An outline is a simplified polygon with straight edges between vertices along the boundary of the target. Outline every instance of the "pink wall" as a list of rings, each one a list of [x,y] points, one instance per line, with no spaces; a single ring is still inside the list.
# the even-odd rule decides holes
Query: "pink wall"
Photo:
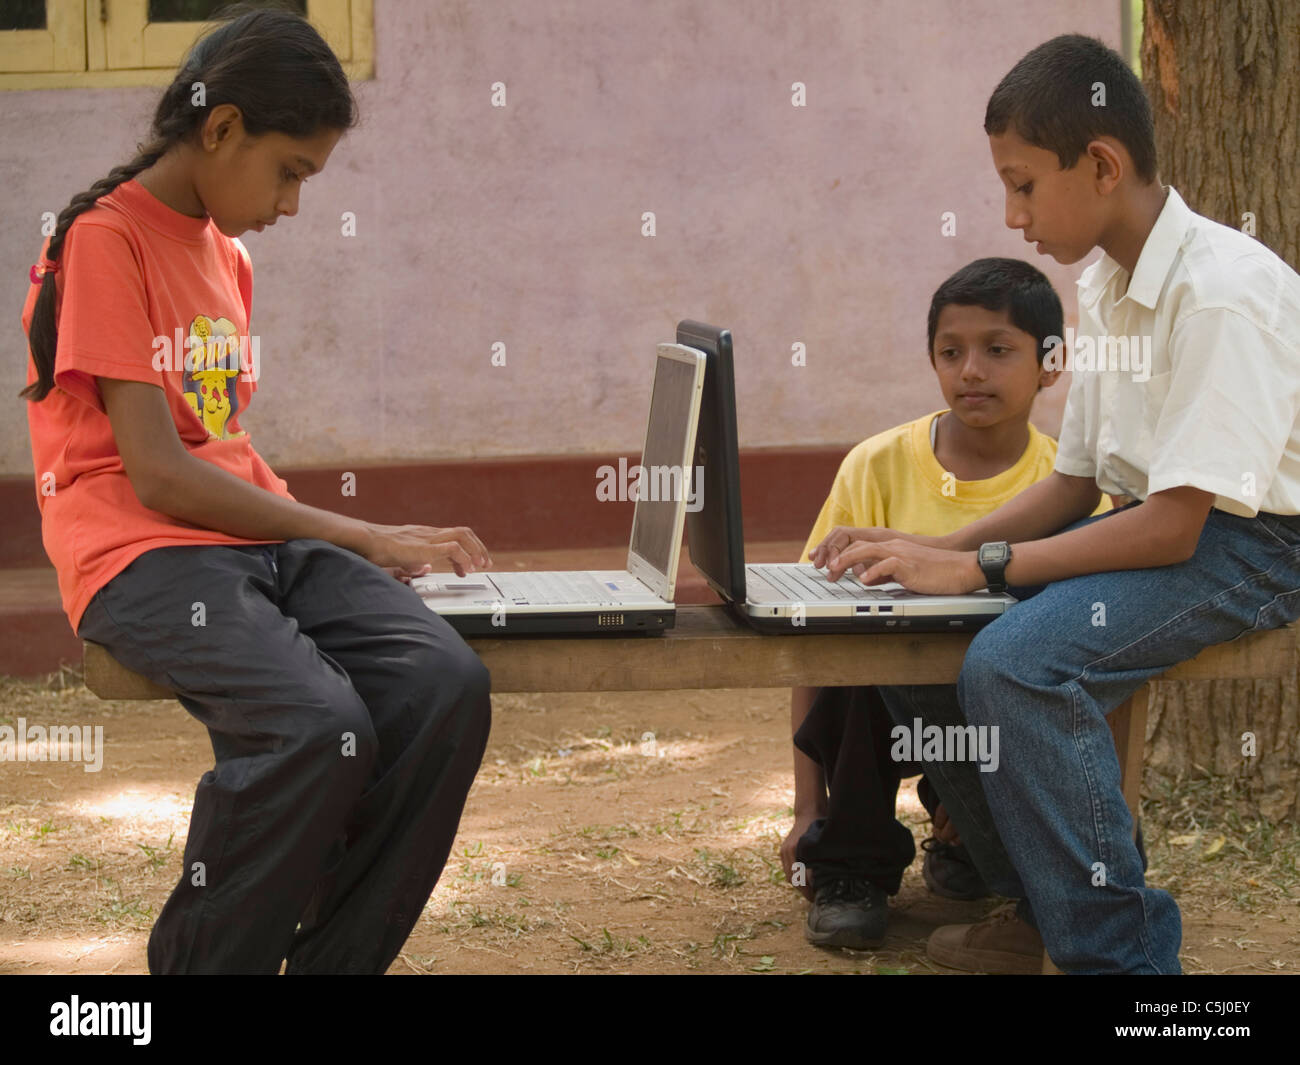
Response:
[[[307,185],[298,217],[246,240],[256,268],[253,330],[262,337],[262,385],[247,425],[264,457],[280,466],[533,453],[638,451],[655,347],[687,315],[728,325],[736,335],[742,447],[848,443],[943,404],[925,355],[925,315],[933,288],[959,265],[985,254],[1034,260],[1057,285],[1072,319],[1077,269],[1042,260],[1003,224],[1002,193],[981,128],[984,104],[998,79],[1027,49],[1060,32],[1083,31],[1119,46],[1118,0],[1040,0],[1020,19],[998,0],[610,4],[601,0],[530,3],[376,0],[376,79],[356,85],[364,122],[338,145],[325,172]],[[0,252],[7,323],[0,333],[0,474],[31,472],[23,403],[25,345],[18,322],[27,268],[40,248],[39,220],[128,156],[144,132],[157,89],[0,92]],[[1055,432],[1066,380],[1041,399],[1038,424]],[[807,108],[791,107],[793,81],[807,83]],[[658,236],[640,235],[642,211],[656,212]],[[494,81],[507,84],[507,108],[489,105]],[[341,212],[356,212],[358,235],[340,235]],[[956,212],[957,236],[940,236],[942,212]],[[807,367],[790,365],[793,342],[807,345]],[[493,342],[506,343],[507,366],[491,366]]]

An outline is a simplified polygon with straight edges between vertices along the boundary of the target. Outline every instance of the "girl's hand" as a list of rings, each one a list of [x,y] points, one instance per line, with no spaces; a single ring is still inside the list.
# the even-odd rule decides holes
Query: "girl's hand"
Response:
[[[486,548],[468,527],[439,528],[419,525],[396,526],[366,523],[369,538],[364,550],[359,553],[406,584],[410,579],[431,572],[435,562],[448,561],[458,576],[465,576],[467,572],[491,568],[492,562]]]
[[[418,572],[409,572],[399,567],[380,567],[391,576],[405,584],[409,585],[414,577],[422,576],[431,571],[431,567],[426,565]]]
[[[877,542],[897,539],[936,547],[937,538],[904,533],[884,527],[854,527],[836,526],[826,536],[821,543],[809,553],[809,557],[815,567],[819,569],[825,568],[830,558],[843,551],[854,541]]]
[[[891,539],[875,542],[858,540],[828,560],[828,579],[835,582],[850,568],[865,586],[895,581],[909,591],[926,594],[963,594],[985,588],[988,582],[978,564],[978,552],[942,550],[900,539]]]

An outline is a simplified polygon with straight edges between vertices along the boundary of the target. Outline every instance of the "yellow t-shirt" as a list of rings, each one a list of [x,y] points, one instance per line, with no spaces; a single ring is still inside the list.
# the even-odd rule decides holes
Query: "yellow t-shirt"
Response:
[[[835,526],[886,527],[920,535],[943,536],[989,514],[1053,471],[1058,443],[1029,423],[1030,442],[1015,465],[994,477],[976,481],[959,481],[939,463],[931,445],[931,425],[944,409],[870,437],[853,448],[844,459],[799,560],[806,563],[809,554]],[[1112,509],[1111,499],[1103,494],[1095,515]]]

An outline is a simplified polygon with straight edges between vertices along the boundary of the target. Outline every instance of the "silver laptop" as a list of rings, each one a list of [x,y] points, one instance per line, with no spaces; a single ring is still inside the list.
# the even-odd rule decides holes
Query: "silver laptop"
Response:
[[[1018,601],[1013,596],[982,591],[961,595],[927,595],[910,592],[895,582],[866,587],[848,572],[835,584],[810,563],[745,565],[744,555],[732,341],[730,331],[686,319],[678,324],[677,341],[706,352],[707,362],[694,464],[704,469],[709,491],[703,494],[702,505],[688,513],[687,534],[691,560],[713,589],[752,626],[763,631],[797,634],[812,631],[962,631],[982,628]]]
[[[610,571],[483,572],[460,577],[450,574],[434,574],[412,579],[411,585],[432,609],[465,635],[503,635],[549,633],[609,633],[661,631],[675,624],[674,592],[687,504],[703,487],[691,475],[705,364],[705,353],[677,344],[658,345],[653,386],[639,475],[629,479],[628,492],[635,503],[626,570]]]

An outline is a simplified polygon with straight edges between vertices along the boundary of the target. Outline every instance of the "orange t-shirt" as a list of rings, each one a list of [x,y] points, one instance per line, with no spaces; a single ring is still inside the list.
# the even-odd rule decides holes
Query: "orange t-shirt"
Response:
[[[151,383],[163,388],[181,441],[190,453],[274,494],[293,500],[287,486],[255,451],[242,421],[256,387],[261,354],[247,336],[252,297],[252,266],[242,242],[222,235],[208,218],[198,219],[175,212],[132,179],[108,194],[73,222],[66,236],[57,273],[55,388],[41,402],[26,401],[44,549],[56,569],[64,608],[74,632],[92,595],[140,555],[153,548],[173,545],[274,543],[282,541],[244,539],[185,522],[141,505],[126,474],[96,380],[97,376]],[[25,334],[39,288],[31,286],[21,315]],[[27,383],[38,379],[29,349]]]

